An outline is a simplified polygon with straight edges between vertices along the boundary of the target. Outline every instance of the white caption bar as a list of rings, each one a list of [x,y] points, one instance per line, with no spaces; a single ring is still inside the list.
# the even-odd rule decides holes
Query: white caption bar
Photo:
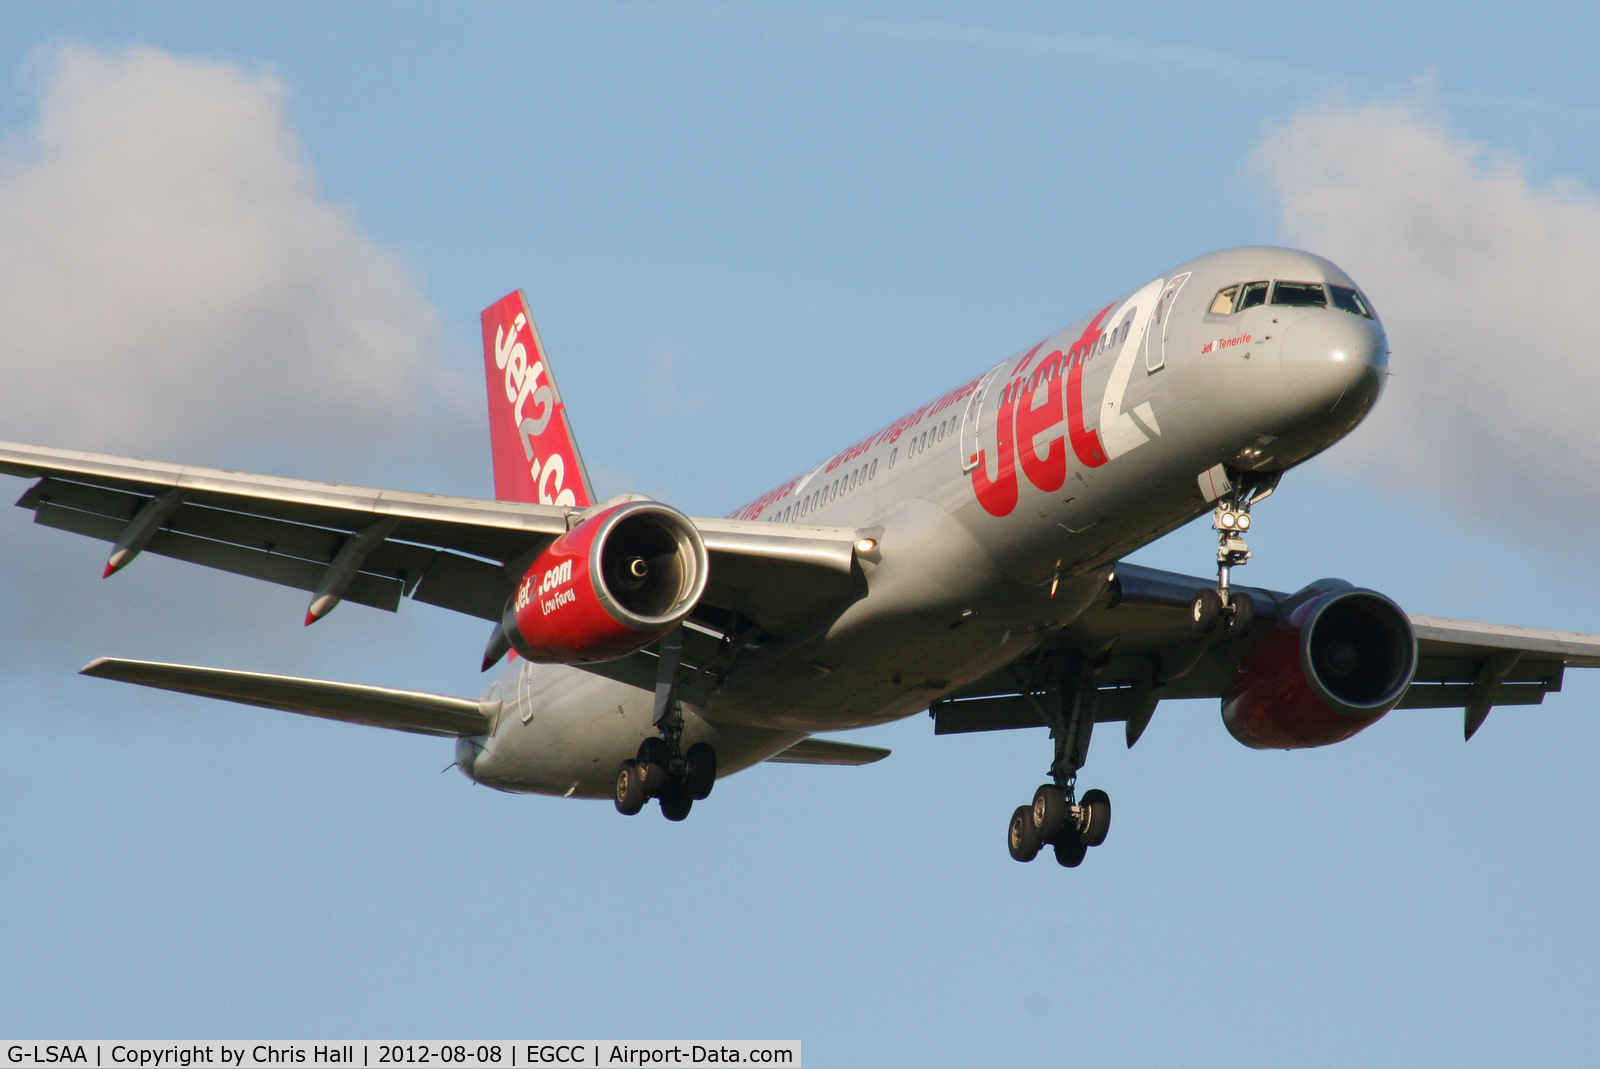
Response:
[[[351,1069],[526,1069],[532,1067],[603,1069],[649,1069],[653,1067],[752,1066],[796,1069],[802,1065],[800,1041],[620,1041],[320,1042],[308,1041],[274,1042],[207,1041],[203,1042],[0,1041],[0,1069],[284,1069],[288,1067]]]

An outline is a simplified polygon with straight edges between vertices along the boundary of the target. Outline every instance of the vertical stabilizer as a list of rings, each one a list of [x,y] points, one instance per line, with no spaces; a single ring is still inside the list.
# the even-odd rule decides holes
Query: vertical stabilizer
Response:
[[[586,508],[594,502],[591,486],[571,431],[564,406],[524,296],[519,289],[484,310],[481,316],[488,392],[489,418],[496,499]]]

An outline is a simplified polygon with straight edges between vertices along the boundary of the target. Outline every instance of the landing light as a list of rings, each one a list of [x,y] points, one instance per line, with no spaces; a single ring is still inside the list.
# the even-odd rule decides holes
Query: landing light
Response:
[[[1248,514],[1240,514],[1238,518],[1238,526],[1240,530],[1248,530],[1250,526],[1251,522],[1250,518]]]
[[[878,544],[876,539],[868,537],[858,539],[855,543],[855,548],[858,553],[866,554],[870,553],[876,549]]]
[[[1236,524],[1236,518],[1233,513],[1224,511],[1221,515],[1220,520],[1220,525],[1225,529],[1233,529]]]

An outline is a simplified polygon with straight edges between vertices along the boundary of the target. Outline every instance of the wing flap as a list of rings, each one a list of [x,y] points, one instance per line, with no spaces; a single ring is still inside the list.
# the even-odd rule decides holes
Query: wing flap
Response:
[[[884,748],[807,737],[766,760],[775,763],[788,763],[822,765],[856,766],[874,763],[890,755],[891,751]]]
[[[80,674],[177,692],[340,721],[428,735],[454,737],[487,733],[494,711],[475,701],[430,693],[296,677],[115,658],[99,658],[80,670]]]

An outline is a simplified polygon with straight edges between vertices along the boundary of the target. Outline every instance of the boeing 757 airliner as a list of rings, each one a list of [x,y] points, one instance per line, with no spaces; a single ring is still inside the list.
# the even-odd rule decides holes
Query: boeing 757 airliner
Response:
[[[655,799],[667,820],[683,820],[721,777],[766,761],[855,765],[887,757],[883,749],[816,736],[930,712],[936,734],[1047,727],[1052,747],[1047,781],[1010,815],[1006,838],[1012,857],[1029,862],[1046,846],[1069,868],[1105,839],[1112,810],[1104,792],[1077,786],[1096,725],[1120,722],[1132,747],[1164,698],[1219,698],[1223,727],[1247,747],[1294,749],[1344,741],[1398,708],[1461,707],[1469,739],[1493,707],[1535,704],[1560,687],[1566,667],[1600,667],[1600,637],[1409,615],[1383,593],[1324,578],[1290,594],[1238,585],[1255,510],[1288,471],[1345,437],[1380,400],[1389,356],[1385,332],[1367,295],[1333,263],[1302,251],[1248,246],[1208,254],[1163,272],[769,490],[724,519],[695,517],[635,494],[595,501],[567,412],[523,294],[509,294],[481,316],[496,500],[457,498],[303,481],[0,442],[0,473],[36,480],[19,501],[40,523],[111,542],[108,577],[148,551],[308,591],[307,625],[346,600],[394,612],[404,597],[483,618],[488,632],[483,668],[505,667],[477,700],[364,685],[105,657],[85,667],[87,675],[455,740],[456,765],[474,781],[507,791],[609,799],[628,816]],[[1193,577],[1121,563],[1126,554],[1207,513],[1217,534],[1216,573]]]

